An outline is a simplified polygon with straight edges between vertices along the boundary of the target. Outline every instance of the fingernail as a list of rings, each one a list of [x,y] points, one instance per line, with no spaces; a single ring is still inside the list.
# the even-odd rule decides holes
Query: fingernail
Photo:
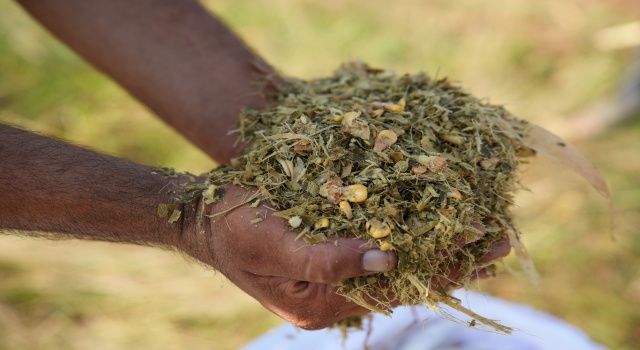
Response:
[[[392,270],[394,266],[393,267],[394,258],[393,253],[389,253],[374,249],[366,252],[363,256],[362,261],[362,265],[365,270],[371,272],[384,272]]]

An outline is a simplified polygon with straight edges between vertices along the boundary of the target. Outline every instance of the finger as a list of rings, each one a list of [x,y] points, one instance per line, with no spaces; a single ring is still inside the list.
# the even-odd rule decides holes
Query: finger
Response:
[[[495,265],[490,265],[486,267],[481,269],[472,275],[471,279],[474,280],[482,279],[491,277],[495,277],[496,273]]]
[[[508,240],[502,240],[495,243],[491,248],[489,252],[488,252],[477,261],[480,263],[487,263],[498,259],[507,256],[511,250],[511,246]]]

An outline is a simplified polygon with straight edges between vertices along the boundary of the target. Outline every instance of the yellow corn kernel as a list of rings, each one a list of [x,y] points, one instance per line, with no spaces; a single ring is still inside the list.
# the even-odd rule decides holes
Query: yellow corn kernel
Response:
[[[462,200],[463,197],[460,191],[456,189],[452,189],[451,191],[447,193],[447,197],[456,200]]]
[[[373,149],[376,151],[381,151],[389,147],[397,142],[397,135],[394,131],[390,130],[383,130],[378,133],[375,141]]]
[[[368,192],[367,187],[361,184],[355,184],[346,187],[344,191],[344,197],[347,201],[351,202],[360,203],[366,200],[368,196]]]
[[[405,111],[404,110],[404,106],[403,106],[399,104],[385,104],[384,107],[385,110],[389,112],[397,113]]]
[[[351,124],[360,116],[361,112],[357,111],[351,111],[343,114],[342,117],[341,121],[343,125],[348,126]]]
[[[387,236],[391,233],[391,227],[387,224],[383,222],[374,219],[369,222],[367,222],[367,230],[368,232],[372,237],[377,239],[386,237]]]
[[[413,174],[417,175],[421,175],[427,172],[427,167],[420,165],[416,166],[413,166],[411,170]]]
[[[315,229],[318,229],[325,228],[329,227],[330,223],[328,218],[320,218],[322,219],[317,220],[314,226]]]
[[[465,138],[461,136],[447,133],[445,133],[440,135],[441,138],[445,141],[452,144],[456,145],[460,145],[464,143],[465,142]]]
[[[383,251],[387,251],[392,249],[395,247],[389,242],[385,241],[380,244],[380,250]]]
[[[384,112],[384,109],[376,109],[374,110],[370,113],[372,117],[377,117],[381,116]]]
[[[350,219],[353,217],[352,210],[351,206],[348,201],[342,201],[339,203],[339,207],[342,213],[349,219]]]

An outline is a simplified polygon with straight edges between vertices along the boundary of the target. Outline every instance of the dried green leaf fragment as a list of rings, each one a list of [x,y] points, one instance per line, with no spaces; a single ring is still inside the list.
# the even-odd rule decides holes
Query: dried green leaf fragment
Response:
[[[158,205],[157,209],[157,213],[158,217],[162,218],[166,218],[168,216],[170,209],[174,207],[174,206],[175,205],[162,203]]]
[[[176,209],[174,209],[171,214],[168,220],[169,223],[173,223],[177,222],[180,218],[182,213],[180,210]]]

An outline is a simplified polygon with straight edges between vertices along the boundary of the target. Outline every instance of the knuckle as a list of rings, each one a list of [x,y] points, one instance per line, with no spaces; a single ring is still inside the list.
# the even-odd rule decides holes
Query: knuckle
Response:
[[[302,299],[307,300],[313,298],[314,294],[316,290],[313,285],[308,282],[304,281],[292,281],[285,286],[284,285],[282,294],[289,300],[298,300]]]
[[[270,279],[264,288],[272,300],[288,313],[297,317],[295,318],[302,318],[306,317],[306,313],[310,311],[310,305],[315,305],[318,295],[320,289],[317,284],[308,283],[303,281],[298,281],[274,279]]]
[[[327,284],[335,282],[338,275],[337,262],[333,254],[320,245],[310,247],[306,257],[306,261],[305,278],[310,281]]]

